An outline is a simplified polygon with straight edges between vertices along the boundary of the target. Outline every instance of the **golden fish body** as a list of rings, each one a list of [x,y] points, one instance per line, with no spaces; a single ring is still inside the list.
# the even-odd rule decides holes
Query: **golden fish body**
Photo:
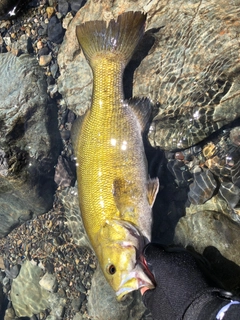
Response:
[[[144,286],[153,287],[152,282],[144,272],[139,260],[140,253],[146,241],[150,241],[151,225],[151,208],[158,190],[158,180],[149,180],[147,169],[147,164],[142,139],[142,133],[150,112],[150,104],[148,100],[133,100],[130,105],[124,101],[122,82],[123,71],[133,52],[143,32],[143,27],[146,16],[139,12],[128,12],[118,17],[117,22],[111,20],[108,27],[103,21],[88,22],[77,27],[77,37],[85,55],[89,62],[93,72],[93,88],[92,105],[81,122],[74,148],[78,163],[77,170],[78,189],[81,213],[85,229],[105,276],[115,291],[119,299],[128,292]],[[130,38],[137,34],[137,39]]]

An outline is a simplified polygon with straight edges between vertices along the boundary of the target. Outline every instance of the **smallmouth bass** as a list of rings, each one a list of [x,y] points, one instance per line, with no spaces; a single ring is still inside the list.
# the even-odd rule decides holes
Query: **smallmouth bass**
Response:
[[[129,292],[144,287],[153,288],[154,286],[141,260],[141,253],[145,244],[150,241],[151,227],[151,211],[159,186],[158,179],[149,179],[147,168],[147,163],[142,140],[142,134],[151,114],[151,105],[148,99],[132,99],[129,103],[124,100],[122,81],[123,72],[144,32],[146,15],[140,12],[127,12],[118,16],[117,20],[111,20],[108,25],[103,21],[90,21],[77,26],[76,33],[81,48],[93,72],[93,83],[92,104],[83,119],[78,120],[74,130],[74,150],[77,161],[77,175],[80,209],[85,229],[106,278],[116,293],[118,301]]]

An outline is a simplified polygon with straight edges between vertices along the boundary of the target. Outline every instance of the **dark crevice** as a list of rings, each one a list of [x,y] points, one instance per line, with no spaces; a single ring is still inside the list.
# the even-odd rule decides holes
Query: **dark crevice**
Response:
[[[147,56],[155,41],[154,33],[158,32],[162,27],[158,27],[160,28],[154,28],[147,31],[144,35],[142,39],[139,43],[132,58],[126,67],[124,72],[123,79],[123,85],[124,95],[126,99],[132,98],[133,80],[134,72],[141,63],[143,59]]]

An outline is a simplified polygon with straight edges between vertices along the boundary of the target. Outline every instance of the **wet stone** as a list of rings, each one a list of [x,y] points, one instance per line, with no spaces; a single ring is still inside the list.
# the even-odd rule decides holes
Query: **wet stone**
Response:
[[[37,215],[48,211],[52,206],[55,187],[53,179],[54,171],[54,167],[60,147],[60,137],[57,130],[57,124],[54,119],[54,115],[56,110],[52,104],[48,100],[45,76],[37,63],[36,59],[24,54],[19,57],[15,57],[10,53],[0,55],[0,106],[0,120],[2,133],[0,139],[0,204],[2,209],[0,213],[1,222],[0,231],[0,237],[2,237],[11,231],[12,228]]]
[[[228,278],[233,270],[227,266],[233,262],[239,266],[240,265],[240,258],[239,247],[240,243],[239,239],[240,225],[232,221],[226,216],[220,212],[214,211],[203,209],[199,208],[196,212],[186,216],[180,219],[176,227],[174,243],[186,246],[191,246],[198,252],[202,254],[207,250],[213,248],[217,254],[218,251],[222,257],[218,259],[218,264],[220,267],[219,275],[228,290],[232,290],[238,287],[238,290],[237,294],[239,294],[240,274],[239,267],[234,271],[234,282],[230,283],[228,282]],[[210,262],[215,258],[213,254],[207,257]],[[225,269],[224,273],[221,272]]]
[[[71,7],[71,11],[75,13],[79,10],[84,2],[84,0],[79,0],[81,1],[77,0],[70,0],[67,2],[69,2]]]
[[[51,292],[55,292],[57,288],[57,282],[56,275],[48,273],[46,273],[41,279],[39,282],[40,286],[46,290],[50,291]]]
[[[48,55],[41,55],[39,59],[39,65],[43,67],[44,67],[50,64],[50,63],[52,59],[52,55],[50,54]]]
[[[82,293],[80,296],[80,297],[77,298],[72,301],[72,306],[75,311],[79,311],[81,307],[83,302],[86,298],[86,295]]]
[[[9,269],[5,269],[5,272],[8,278],[10,279],[14,279],[18,276],[20,269],[20,265],[16,265],[14,266],[8,270]]]
[[[54,43],[58,44],[62,42],[64,34],[64,30],[60,21],[59,20],[56,16],[52,16],[49,21],[47,31],[48,36],[49,40],[53,42]]]
[[[18,317],[22,316],[26,316],[30,317],[34,314],[36,314],[44,310],[49,307],[48,301],[50,293],[39,285],[39,281],[42,275],[42,270],[38,266],[34,266],[30,261],[26,261],[22,266],[19,276],[13,280],[11,292],[11,298],[14,309]]]
[[[58,3],[58,11],[64,16],[68,13],[69,9],[69,5],[68,1],[64,0],[59,0]]]
[[[38,54],[39,57],[44,55],[48,55],[50,51],[48,47],[46,46],[44,47],[39,49]]]

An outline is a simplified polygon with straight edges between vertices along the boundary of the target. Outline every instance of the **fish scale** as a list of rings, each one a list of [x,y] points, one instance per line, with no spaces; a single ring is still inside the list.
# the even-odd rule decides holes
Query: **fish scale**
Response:
[[[79,187],[79,197],[88,212],[87,218],[84,223],[87,230],[91,225],[91,232],[97,233],[103,222],[107,219],[111,219],[114,213],[115,218],[119,218],[120,214],[116,209],[116,205],[113,196],[113,183],[116,178],[128,181],[134,181],[141,191],[141,185],[145,188],[145,184],[148,177],[147,170],[145,163],[146,160],[142,143],[137,147],[142,139],[140,129],[137,133],[136,127],[138,124],[136,118],[131,109],[124,104],[121,84],[122,70],[121,65],[115,62],[111,64],[105,61],[94,73],[97,80],[95,84],[95,93],[93,100],[91,111],[87,114],[81,130],[81,137],[77,150],[80,150],[78,159],[80,164],[78,173]],[[98,219],[94,219],[95,214],[99,207],[102,196],[105,204]],[[128,150],[122,150],[124,140]],[[126,220],[132,221],[132,217],[125,217]],[[139,168],[144,168],[139,176]],[[92,226],[92,220],[96,221],[96,225]],[[102,100],[104,104],[100,108]]]

